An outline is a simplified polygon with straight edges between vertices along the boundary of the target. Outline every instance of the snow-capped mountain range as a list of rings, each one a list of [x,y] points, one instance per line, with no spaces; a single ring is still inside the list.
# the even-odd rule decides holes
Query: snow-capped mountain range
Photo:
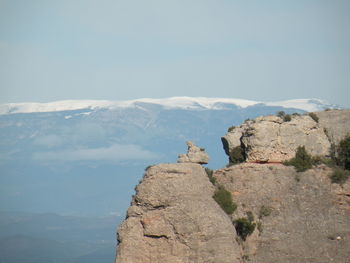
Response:
[[[142,176],[145,167],[153,163],[176,162],[177,154],[186,152],[185,141],[190,140],[205,148],[211,158],[208,167],[216,169],[225,166],[228,160],[222,148],[220,137],[224,135],[230,126],[239,125],[246,119],[263,115],[274,114],[279,111],[303,113],[307,111],[315,111],[337,107],[319,99],[303,99],[274,102],[265,102],[237,99],[211,98],[172,97],[163,99],[141,99],[126,101],[109,101],[81,100],[61,101],[46,103],[13,103],[0,105],[0,211],[54,212],[64,214],[81,214],[105,215],[111,213],[126,211],[135,185]]]
[[[25,103],[16,103],[0,104],[0,114],[30,113],[47,112],[68,111],[88,109],[92,110],[101,109],[114,110],[124,108],[134,108],[141,107],[142,104],[149,104],[158,105],[166,109],[173,109],[198,110],[202,109],[209,110],[223,110],[228,109],[233,106],[244,108],[255,105],[278,106],[288,108],[293,108],[311,112],[312,111],[319,111],[328,108],[339,108],[339,106],[330,104],[328,102],[318,99],[297,99],[273,102],[267,102],[228,98],[217,98],[195,97],[172,97],[168,98],[160,99],[145,98],[133,100],[118,101],[96,100],[67,100],[44,103],[35,103],[31,102]]]

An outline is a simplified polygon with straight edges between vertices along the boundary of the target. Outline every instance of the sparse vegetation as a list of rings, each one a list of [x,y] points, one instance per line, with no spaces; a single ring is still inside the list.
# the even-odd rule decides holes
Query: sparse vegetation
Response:
[[[232,196],[230,192],[226,190],[223,186],[219,186],[217,190],[215,192],[213,197],[214,199],[226,213],[230,215],[231,214],[236,210],[237,206],[232,200]]]
[[[228,128],[228,132],[232,132],[236,127],[234,126],[232,126]]]
[[[324,164],[330,167],[334,166],[335,164],[334,160],[331,158],[323,156],[313,156],[312,159],[312,164],[315,165],[319,165]]]
[[[295,157],[289,160],[284,162],[285,165],[289,165],[294,166],[297,172],[303,172],[311,168],[312,166],[312,158],[307,152],[304,146],[299,146],[297,149]]]
[[[152,167],[153,166],[155,165],[149,165],[145,168],[145,172],[146,171]]]
[[[346,136],[344,139],[339,142],[339,146],[337,148],[337,164],[346,170],[350,170],[350,136]]]
[[[245,260],[249,261],[250,260],[249,255],[244,255],[243,254],[242,259]]]
[[[216,184],[216,179],[213,175],[213,170],[209,169],[210,168],[205,168],[205,170],[211,183],[214,185]]]
[[[271,207],[263,206],[265,205],[261,206],[260,210],[259,211],[259,217],[260,219],[264,217],[268,216],[272,213],[272,209]]]
[[[241,163],[245,161],[244,153],[241,147],[239,146],[236,147],[231,150],[233,151],[230,151],[230,157],[229,155],[230,163],[231,164],[236,164]]]
[[[346,181],[350,176],[350,171],[341,169],[342,168],[335,168],[330,176],[331,182],[334,183],[342,184],[346,182]]]
[[[279,111],[278,113],[277,111],[277,116],[281,118],[282,118],[287,114],[283,111]]]
[[[252,212],[251,211],[247,211],[249,212],[246,212],[248,220],[251,222],[255,221],[254,220],[254,216]]]
[[[333,171],[330,176],[332,183],[343,184],[350,176],[350,135],[341,140],[339,145],[331,145],[331,157],[319,156],[315,156],[311,157],[306,151],[304,146],[299,146],[296,153],[295,157],[289,160],[284,162],[285,165],[290,165],[294,166],[297,172],[302,172],[312,168],[313,165],[317,165],[324,164],[330,167],[333,167]],[[297,174],[295,178],[299,183],[300,179],[300,175]]]
[[[251,235],[254,231],[256,226],[256,224],[251,221],[247,218],[240,218],[238,219],[233,221],[233,223],[236,229],[237,234],[241,237],[241,239],[245,241],[247,237],[247,236]]]
[[[287,114],[283,117],[284,122],[288,122],[291,121],[292,117],[291,119],[291,115]]]
[[[311,112],[308,114],[315,122],[317,122],[318,124],[319,118],[315,113]]]
[[[288,122],[291,121],[292,118],[290,114],[287,114],[283,111],[279,111],[278,113],[277,111],[277,116],[283,119],[284,122]]]
[[[343,140],[341,140],[337,146],[333,145],[332,144],[331,151],[332,161],[333,171],[330,175],[331,182],[333,183],[344,184],[350,177],[350,136],[346,136]]]
[[[295,112],[295,113],[292,114],[292,116],[300,116],[300,114]]]

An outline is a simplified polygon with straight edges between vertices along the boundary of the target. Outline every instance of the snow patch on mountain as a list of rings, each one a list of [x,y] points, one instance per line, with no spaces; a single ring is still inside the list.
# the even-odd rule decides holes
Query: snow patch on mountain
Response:
[[[0,104],[0,114],[2,115],[6,114],[25,113],[48,112],[68,111],[88,109],[92,110],[101,109],[110,109],[142,107],[142,104],[152,104],[161,106],[167,109],[190,109],[194,110],[199,109],[220,110],[227,109],[229,104],[231,105],[243,108],[260,104],[268,106],[282,106],[282,107],[299,109],[307,111],[318,111],[327,108],[338,108],[337,106],[329,104],[327,102],[317,99],[300,99],[272,102],[262,102],[249,100],[229,98],[217,98],[195,97],[172,97],[168,98],[160,99],[145,98],[133,100],[119,101],[95,100],[67,100],[44,103],[16,103]]]
[[[339,108],[339,106],[330,104],[327,102],[323,100],[317,99],[295,99],[293,100],[289,100],[273,102],[268,102],[264,103],[265,105],[270,106],[279,106],[287,108],[292,108],[301,109],[310,112],[319,111],[323,110],[327,108]]]

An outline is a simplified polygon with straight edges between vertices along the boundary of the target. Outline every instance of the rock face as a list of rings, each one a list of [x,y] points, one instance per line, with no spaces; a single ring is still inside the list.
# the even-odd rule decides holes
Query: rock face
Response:
[[[284,121],[281,117],[275,116],[267,116],[259,117],[252,121],[247,121],[239,127],[232,128],[222,139],[226,153],[230,156],[236,147],[241,148],[247,162],[281,162],[293,158],[298,147],[304,145],[308,153],[315,156],[318,155],[326,156],[330,154],[331,142],[337,142],[350,132],[350,111],[336,111],[334,110],[317,113],[319,117],[319,123],[307,115],[299,116],[292,116],[291,121]]]
[[[179,263],[196,262],[229,263],[240,262],[241,255],[239,246],[236,241],[236,232],[229,218],[212,198],[214,187],[209,181],[205,171],[199,164],[182,163],[180,164],[161,164],[148,169],[143,179],[136,189],[136,194],[133,198],[132,204],[127,213],[127,218],[120,226],[118,232],[119,244],[118,248],[117,263]]]
[[[295,172],[294,168],[280,164],[266,164],[244,163],[216,171],[214,175],[218,184],[222,185],[233,194],[233,199],[238,208],[232,216],[233,220],[242,217],[247,217],[247,213],[252,212],[257,227],[251,235],[242,244],[243,253],[248,262],[259,263],[282,262],[290,263],[315,262],[327,262],[348,263],[350,258],[350,179],[342,186],[330,182],[329,176],[331,169],[325,166],[320,166],[302,173]]]
[[[337,145],[345,136],[350,135],[350,110],[327,110],[329,111],[316,112],[316,114],[319,118],[319,124],[324,130],[331,143]]]
[[[186,142],[186,143],[188,147],[188,151],[187,154],[183,154],[179,155],[177,162],[180,163],[190,163],[207,164],[209,160],[209,157],[207,153],[202,149],[196,146],[193,142],[189,141]]]
[[[297,146],[304,145],[308,152],[314,155],[328,155],[331,144],[338,143],[350,130],[350,111],[326,111],[318,114],[318,122],[309,116],[295,116],[287,122],[276,116],[260,117],[253,121],[247,121],[239,127],[230,130],[223,139],[226,152],[230,154],[239,146],[248,162],[215,171],[209,178],[205,170],[200,164],[205,163],[204,151],[188,142],[188,154],[180,156],[177,164],[162,164],[150,167],[137,187],[125,221],[119,226],[117,263],[242,263],[246,262],[259,263],[281,262],[286,263],[316,263],[325,262],[350,263],[350,178],[342,185],[331,183],[329,176],[332,172],[331,168],[321,165],[300,173],[290,166],[285,166],[279,162],[294,157]],[[237,208],[232,215],[227,215],[213,199],[214,190],[223,188],[230,192]],[[242,232],[249,228],[254,230],[251,234],[243,237]],[[249,222],[250,226],[246,225],[239,230],[237,222]]]

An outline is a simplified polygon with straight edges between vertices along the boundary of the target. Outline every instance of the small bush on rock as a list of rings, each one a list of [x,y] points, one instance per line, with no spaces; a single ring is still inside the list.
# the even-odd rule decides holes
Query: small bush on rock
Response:
[[[230,126],[232,127],[229,127],[227,131],[230,132],[231,132],[237,127],[233,126]]]
[[[312,158],[307,152],[304,146],[299,146],[297,149],[295,157],[289,160],[284,162],[285,165],[289,165],[294,166],[297,172],[302,172],[307,170],[311,168],[312,166]]]
[[[145,171],[149,171],[147,170],[149,169],[153,166],[155,165],[148,165],[145,169]]]
[[[347,170],[350,170],[350,136],[348,136],[339,142],[339,145],[337,151],[337,163],[343,168]]]
[[[286,115],[284,111],[279,111],[278,113],[277,111],[277,116],[281,118],[282,118]]]
[[[265,205],[261,206],[260,210],[259,211],[259,218],[262,219],[260,218],[268,216],[272,213],[272,209],[271,207],[263,206]]]
[[[230,164],[236,164],[241,163],[245,161],[244,154],[244,153],[241,147],[239,146],[236,147],[231,150],[233,151],[230,151],[230,155],[229,158]]]
[[[319,119],[319,117],[314,113],[312,112],[308,114],[314,121],[318,123]]]
[[[215,192],[213,197],[214,199],[226,213],[230,215],[231,214],[236,210],[237,206],[232,200],[232,196],[230,192],[225,189],[224,187],[220,186],[219,187]]]
[[[249,212],[246,212],[247,218],[250,222],[253,222],[254,220],[254,216],[252,212],[251,211],[247,211]]]
[[[330,176],[331,182],[334,183],[342,184],[346,182],[346,181],[350,176],[350,171],[344,170],[340,168],[335,168]]]
[[[283,119],[284,122],[288,122],[291,121],[292,118],[290,114],[287,114],[283,111],[279,111],[278,113],[277,111],[277,116]]]
[[[241,237],[241,239],[245,241],[248,235],[250,235],[254,232],[256,225],[255,223],[246,218],[240,218],[238,219],[233,221],[237,234]]]
[[[284,122],[288,122],[291,121],[292,117],[291,119],[291,115],[288,114],[283,117]]]
[[[214,185],[216,184],[216,179],[213,175],[213,170],[209,169],[210,168],[205,168],[205,170],[211,183]]]
[[[330,167],[336,166],[335,165],[335,163],[333,159],[329,157],[321,156],[313,156],[312,159],[312,164],[316,166],[319,165],[324,164]]]

